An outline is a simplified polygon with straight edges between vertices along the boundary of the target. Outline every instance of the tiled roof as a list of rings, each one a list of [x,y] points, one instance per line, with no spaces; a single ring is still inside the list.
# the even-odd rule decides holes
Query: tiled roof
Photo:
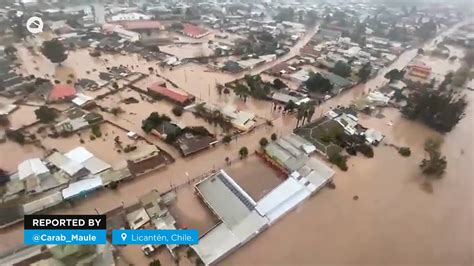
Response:
[[[149,86],[149,89],[163,96],[180,103],[184,103],[189,99],[191,98],[190,95],[183,91],[181,91],[174,89],[165,87],[162,82],[155,82]]]
[[[49,100],[57,100],[65,98],[74,96],[76,94],[76,90],[73,86],[61,84],[57,84],[59,85],[54,86],[49,95]]]
[[[194,36],[197,37],[202,36],[208,33],[208,31],[207,30],[197,26],[190,24],[183,24],[183,33],[184,33],[190,36]]]

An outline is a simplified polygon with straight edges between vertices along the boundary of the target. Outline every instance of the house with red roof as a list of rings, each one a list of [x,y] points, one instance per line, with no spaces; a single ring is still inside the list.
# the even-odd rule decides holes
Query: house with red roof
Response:
[[[75,87],[70,85],[64,84],[56,84],[51,90],[48,97],[48,102],[57,102],[70,100],[74,98],[77,92]]]
[[[424,79],[426,79],[431,75],[432,69],[431,67],[423,63],[415,63],[407,66],[408,74],[409,75],[413,77]]]
[[[171,101],[181,105],[187,105],[195,101],[195,97],[193,95],[189,94],[186,92],[178,89],[172,88],[168,88],[165,82],[156,82],[149,85],[147,89],[149,93],[157,95],[166,98]]]
[[[183,23],[183,28],[181,32],[183,34],[190,37],[198,39],[199,38],[201,38],[209,34],[210,32],[207,30],[198,26],[192,24],[186,23],[184,25]]]

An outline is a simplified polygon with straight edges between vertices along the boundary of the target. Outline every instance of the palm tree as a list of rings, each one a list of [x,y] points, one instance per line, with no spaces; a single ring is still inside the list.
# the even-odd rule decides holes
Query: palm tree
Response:
[[[311,105],[308,110],[307,118],[307,122],[310,123],[313,115],[314,115],[315,111],[315,106],[313,105]]]
[[[297,129],[299,127],[300,119],[301,121],[304,117],[305,109],[304,111],[303,105],[301,105],[298,107],[297,116],[297,122],[296,127]]]

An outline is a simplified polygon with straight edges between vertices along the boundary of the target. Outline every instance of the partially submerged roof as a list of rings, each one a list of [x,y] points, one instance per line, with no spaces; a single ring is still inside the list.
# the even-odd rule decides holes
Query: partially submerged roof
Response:
[[[74,161],[82,165],[87,169],[93,174],[96,174],[104,171],[112,167],[107,163],[94,156],[94,154],[93,154],[83,147],[78,147],[74,149],[65,154],[65,156]]]
[[[64,199],[67,199],[81,195],[83,193],[100,188],[101,186],[102,188],[102,179],[97,176],[93,176],[95,177],[85,179],[72,183],[66,188],[62,190],[62,194]]]
[[[28,177],[33,176],[37,176],[49,173],[50,172],[49,170],[43,162],[38,158],[33,158],[35,159],[29,159],[24,161],[18,165],[19,179],[22,180]]]
[[[59,85],[55,85],[50,92],[48,99],[51,101],[59,100],[71,97],[75,95],[76,94],[76,90],[75,87],[69,85],[61,84],[57,84]]]
[[[193,98],[192,96],[185,92],[181,90],[172,88],[169,88],[165,86],[164,87],[162,82],[156,82],[147,87],[152,91],[179,103],[184,103],[189,100]]]
[[[223,221],[226,224],[230,227],[236,225],[246,217],[253,210],[256,203],[245,191],[222,170],[221,170],[214,175],[202,181],[195,186],[206,202]]]

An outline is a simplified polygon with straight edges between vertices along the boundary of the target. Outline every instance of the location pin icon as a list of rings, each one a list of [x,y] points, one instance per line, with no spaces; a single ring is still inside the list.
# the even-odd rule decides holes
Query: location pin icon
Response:
[[[127,237],[127,234],[126,233],[122,233],[121,236],[122,240],[125,241]]]

